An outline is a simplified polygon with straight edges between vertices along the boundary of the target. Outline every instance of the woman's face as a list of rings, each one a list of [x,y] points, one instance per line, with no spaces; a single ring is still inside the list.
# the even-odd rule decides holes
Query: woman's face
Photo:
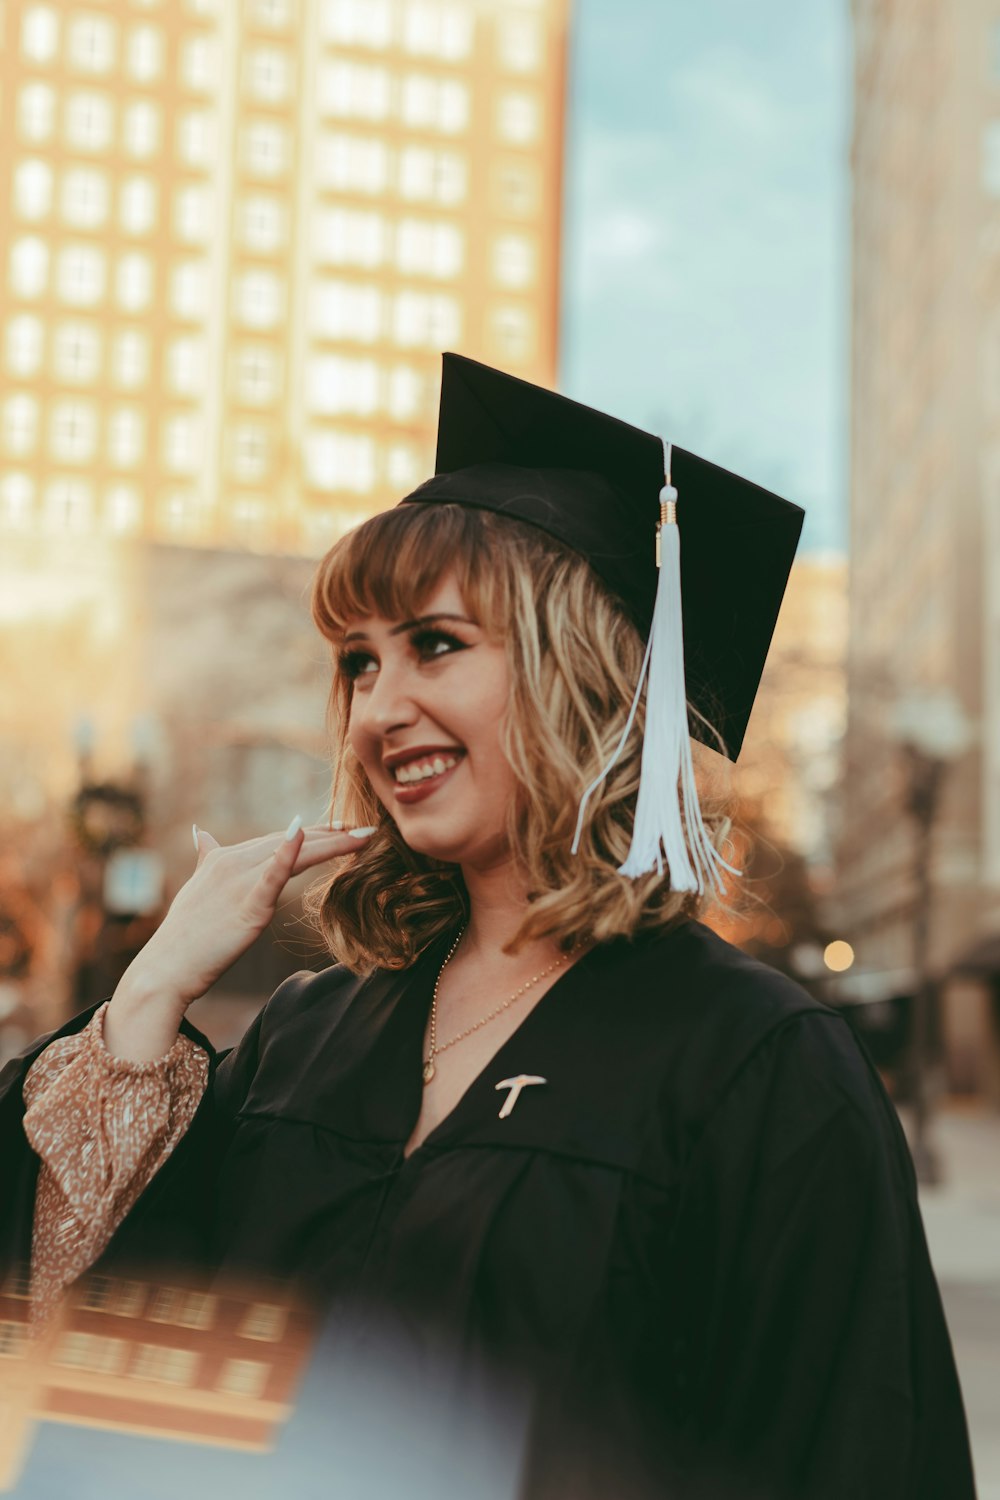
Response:
[[[467,610],[453,574],[448,573],[412,622],[370,616],[347,621],[339,652],[342,671],[354,681],[348,737],[377,794],[412,850],[471,869],[488,867],[505,857],[504,811],[515,790],[514,776],[499,747],[499,724],[508,702],[509,676],[504,646],[491,643]],[[437,761],[437,772],[425,779],[416,775]],[[407,780],[398,781],[395,766],[404,766]],[[454,757],[457,763],[441,775],[440,767]]]

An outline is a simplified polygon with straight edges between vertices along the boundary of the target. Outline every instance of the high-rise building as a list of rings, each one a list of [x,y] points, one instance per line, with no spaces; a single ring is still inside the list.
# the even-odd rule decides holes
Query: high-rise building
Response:
[[[556,376],[564,79],[568,0],[137,0],[108,7],[65,0],[8,0],[0,60],[0,360],[4,374],[0,434],[0,531],[139,537],[188,544],[319,554],[347,526],[388,504],[432,470],[440,350],[452,347],[548,385]]]
[[[1000,14],[987,0],[913,0],[904,6],[881,0],[855,0],[855,116],[853,150],[853,287],[850,625],[848,655],[849,708],[838,859],[843,933],[856,948],[856,971],[844,981],[844,993],[871,1000],[913,991],[915,905],[920,899],[913,828],[905,813],[906,777],[893,737],[894,705],[916,689],[950,692],[979,728],[978,742],[945,778],[931,855],[930,963],[942,979],[976,936],[1000,924]],[[979,1050],[989,1038],[989,999],[954,994],[944,1008],[944,1029],[961,1031],[967,1072],[970,1010],[981,1018]]]

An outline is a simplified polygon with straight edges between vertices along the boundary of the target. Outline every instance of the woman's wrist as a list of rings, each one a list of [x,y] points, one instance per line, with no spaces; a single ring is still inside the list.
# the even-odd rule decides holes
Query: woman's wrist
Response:
[[[167,980],[159,981],[155,974],[130,967],[119,982],[104,1017],[104,1040],[106,1048],[113,1056],[136,1062],[154,1061],[167,1055],[176,1040],[182,1019],[189,1003]]]

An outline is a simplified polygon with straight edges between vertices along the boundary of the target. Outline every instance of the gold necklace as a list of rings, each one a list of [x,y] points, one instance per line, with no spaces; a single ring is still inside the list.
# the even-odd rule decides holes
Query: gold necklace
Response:
[[[531,979],[498,1007],[473,1025],[439,1046],[436,1041],[438,990],[443,970],[454,954],[468,926],[465,926],[454,941],[441,967],[435,983],[430,1014],[430,1047],[423,1068],[423,1082],[425,1087],[436,1075],[435,1056],[451,1047],[494,1019],[504,1011],[530,987],[569,959],[579,945],[575,944],[561,959]]]

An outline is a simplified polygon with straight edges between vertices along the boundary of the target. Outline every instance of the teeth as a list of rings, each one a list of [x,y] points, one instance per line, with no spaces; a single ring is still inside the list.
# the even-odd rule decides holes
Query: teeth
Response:
[[[419,764],[412,763],[395,769],[395,778],[398,783],[411,783],[425,779],[435,775],[439,775],[457,763],[457,757],[449,757],[444,759],[436,756],[433,761]]]

